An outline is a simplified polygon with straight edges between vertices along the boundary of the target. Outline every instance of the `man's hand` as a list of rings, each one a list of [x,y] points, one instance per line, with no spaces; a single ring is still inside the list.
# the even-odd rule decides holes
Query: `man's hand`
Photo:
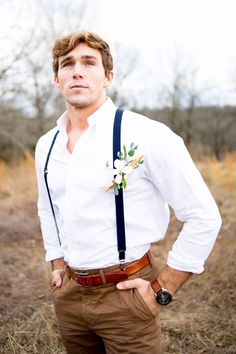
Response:
[[[52,284],[56,286],[58,288],[60,288],[62,285],[63,280],[64,268],[58,268],[60,269],[56,269],[52,271]]]
[[[60,259],[55,259],[51,261],[52,269],[52,285],[56,285],[56,287],[61,288],[63,279],[64,271],[66,265],[63,258],[58,258]]]
[[[160,305],[156,303],[155,294],[149,282],[140,278],[136,278],[136,279],[124,281],[117,284],[116,287],[120,290],[126,290],[136,288],[142,297],[153,314],[153,315],[157,315],[160,311]]]

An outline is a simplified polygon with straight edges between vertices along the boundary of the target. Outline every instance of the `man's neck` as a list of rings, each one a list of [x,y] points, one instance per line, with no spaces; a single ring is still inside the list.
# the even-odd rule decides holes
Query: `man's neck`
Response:
[[[88,120],[89,114],[86,114],[83,109],[80,109],[72,107],[68,109],[67,110],[68,121],[67,128],[67,132],[71,131],[72,130],[77,130],[81,131],[86,130],[86,129],[88,126]]]
[[[98,104],[80,108],[69,105],[67,107],[68,122],[68,126],[67,129],[72,130],[76,129],[83,131],[87,129],[88,125],[88,117],[90,116],[99,109],[99,108],[105,101],[104,99],[103,101],[98,103]]]

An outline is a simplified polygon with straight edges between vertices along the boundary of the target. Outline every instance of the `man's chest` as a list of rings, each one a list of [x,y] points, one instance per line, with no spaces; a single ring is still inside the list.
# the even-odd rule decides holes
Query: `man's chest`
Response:
[[[55,194],[70,191],[87,190],[87,192],[92,191],[100,191],[105,190],[108,185],[112,182],[114,175],[112,156],[112,141],[102,141],[99,139],[96,138],[82,141],[78,140],[74,147],[73,151],[70,155],[67,151],[64,151],[65,148],[56,149],[50,163],[53,174],[49,175],[49,183],[53,193]]]

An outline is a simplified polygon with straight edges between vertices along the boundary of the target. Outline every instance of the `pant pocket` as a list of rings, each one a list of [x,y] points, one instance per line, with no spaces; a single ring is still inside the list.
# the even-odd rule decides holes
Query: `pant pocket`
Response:
[[[133,289],[133,295],[132,297],[135,309],[136,309],[137,313],[145,319],[152,319],[156,317],[156,314],[153,313],[137,289]]]
[[[118,296],[118,306],[121,312],[125,318],[132,318],[135,324],[135,319],[137,320],[139,319],[147,321],[153,320],[155,316],[149,308],[148,306],[142,298],[137,289],[131,289],[127,290],[117,290]]]
[[[141,295],[137,289],[131,289],[130,299],[131,303],[131,305],[133,309],[139,317],[141,317],[144,319],[152,319],[156,317],[156,314],[153,313]],[[154,279],[155,275],[152,268],[151,264],[148,264],[148,265],[136,273],[129,277],[130,281],[132,279],[140,278],[150,282],[150,281]]]
[[[60,296],[60,298],[63,294],[67,284],[69,281],[67,274],[64,272],[62,276],[62,283],[61,287],[56,287],[55,283],[54,285],[53,283],[51,287],[51,291],[52,295],[54,301],[55,297]]]

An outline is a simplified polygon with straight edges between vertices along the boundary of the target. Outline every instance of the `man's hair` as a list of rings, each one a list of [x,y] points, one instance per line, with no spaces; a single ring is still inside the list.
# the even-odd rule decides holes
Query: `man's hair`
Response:
[[[101,38],[98,35],[91,32],[82,31],[80,32],[75,32],[69,35],[61,37],[56,40],[52,50],[53,63],[53,69],[55,76],[57,76],[59,65],[59,57],[67,55],[71,51],[77,47],[81,43],[86,43],[90,48],[96,49],[100,51],[102,57],[102,61],[105,72],[106,78],[111,71],[112,71],[113,67],[113,59],[111,55],[109,45]]]

